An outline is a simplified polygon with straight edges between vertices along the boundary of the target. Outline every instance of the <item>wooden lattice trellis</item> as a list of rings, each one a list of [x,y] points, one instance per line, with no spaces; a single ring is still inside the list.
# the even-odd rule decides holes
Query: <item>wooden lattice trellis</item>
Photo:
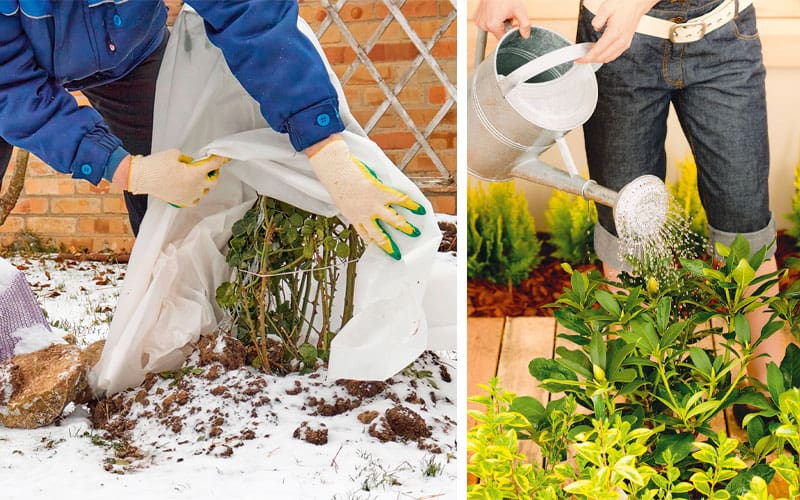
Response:
[[[367,133],[371,132],[388,109],[392,108],[413,135],[416,141],[407,151],[397,166],[403,171],[421,150],[429,157],[436,169],[438,176],[432,177],[410,177],[422,188],[440,188],[454,185],[453,173],[449,171],[441,157],[430,143],[429,139],[434,130],[439,126],[445,116],[456,105],[456,87],[431,53],[432,49],[456,20],[456,0],[450,0],[453,9],[443,18],[441,24],[428,41],[423,41],[401,10],[408,0],[381,0],[389,12],[365,43],[359,43],[340,14],[348,0],[320,0],[321,5],[325,8],[328,14],[316,30],[317,37],[321,39],[327,30],[335,26],[355,53],[356,57],[341,77],[342,84],[346,84],[360,66],[365,67],[386,97],[363,126]],[[398,97],[423,64],[427,64],[446,90],[446,98],[433,118],[422,128],[416,124]],[[384,80],[375,64],[370,60],[369,53],[394,21],[398,23],[419,52],[392,87]]]

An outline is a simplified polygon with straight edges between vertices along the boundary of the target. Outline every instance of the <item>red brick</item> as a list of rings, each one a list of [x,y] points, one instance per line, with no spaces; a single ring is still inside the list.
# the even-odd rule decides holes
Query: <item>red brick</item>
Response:
[[[434,212],[454,215],[456,212],[456,196],[452,194],[440,195],[426,194],[429,200],[433,206]]]
[[[27,229],[42,235],[52,235],[75,234],[77,227],[77,217],[32,217],[26,219]]]
[[[102,198],[102,210],[104,214],[127,214],[127,209],[124,200],[125,199],[121,196],[107,197]]]
[[[439,7],[439,3],[443,0],[408,0],[401,9],[401,11],[406,18],[417,17],[430,17],[438,15]],[[385,17],[390,14],[388,8],[381,2],[376,7],[376,17],[381,18]],[[449,4],[449,0],[444,0],[444,2]]]
[[[55,214],[85,214],[100,213],[102,204],[101,200],[97,198],[88,198],[66,197],[64,198],[53,199],[51,203],[51,211]]]
[[[84,237],[78,238],[70,236],[54,236],[51,240],[54,244],[62,248],[66,251],[72,253],[77,253],[89,251],[100,251],[93,248],[92,239]]]
[[[24,190],[25,193],[31,195],[50,195],[59,193],[58,178],[54,176],[46,177],[26,176]]]
[[[75,193],[82,195],[101,195],[109,193],[112,194],[121,194],[121,190],[112,184],[105,180],[101,180],[98,185],[94,185],[89,182],[82,180],[75,180],[74,183]]]
[[[25,217],[9,215],[4,222],[0,228],[0,233],[16,233],[21,231],[25,229]]]
[[[347,100],[351,107],[356,106],[364,103],[362,99],[364,96],[365,90],[357,87],[346,86],[344,89],[344,93]]]
[[[31,155],[29,159],[26,172],[26,176],[34,176],[55,175],[56,171],[37,157]]]
[[[414,104],[424,104],[424,91],[422,88],[411,86],[406,86],[400,93],[398,97],[401,102],[405,105]]]
[[[382,103],[386,98],[382,90],[376,86],[377,87],[369,87],[363,89],[362,98],[364,104],[372,106],[376,106]]]
[[[375,7],[374,9],[375,2],[371,1],[365,2],[356,2],[351,0],[340,10],[339,14],[345,22],[361,21],[373,19],[375,18]]]
[[[340,31],[336,25],[330,25],[325,31],[319,39],[320,43],[324,46],[327,44],[338,44],[343,42]],[[315,30],[316,33],[316,27]]]
[[[20,197],[17,201],[12,213],[17,214],[44,214],[48,212],[48,198],[44,197]]]
[[[448,92],[442,84],[437,86],[432,86],[428,88],[428,102],[432,104],[444,104],[449,96]]]
[[[457,53],[457,41],[454,39],[442,39],[437,42],[431,50],[431,54],[436,58],[441,58],[456,57]]]
[[[348,85],[355,85],[366,84],[373,85],[377,82],[365,65],[360,65],[355,71],[346,83]],[[394,77],[393,67],[391,65],[379,64],[376,67],[378,74],[386,81],[391,81]]]
[[[391,132],[373,134],[369,137],[383,149],[406,149],[412,146],[416,141],[412,133],[403,131],[405,132]]]
[[[397,121],[397,115],[391,114],[387,111],[378,121],[374,129],[376,131],[383,129],[390,129],[395,128]],[[359,124],[365,126],[374,113],[375,109],[373,106],[367,109],[357,110],[353,110],[353,114]]]
[[[345,46],[327,46],[323,48],[323,50],[327,59],[331,65],[344,63],[344,56]]]
[[[381,22],[377,20],[368,20],[370,21],[348,23],[348,30],[357,41],[358,41],[363,47],[376,31]]]
[[[92,239],[92,251],[110,251],[119,252],[130,251],[135,240],[132,235],[128,237],[96,237]]]
[[[114,216],[110,217],[81,217],[78,222],[78,232],[83,234],[100,235],[111,235],[130,234],[131,232],[127,217]]]
[[[415,45],[410,42],[401,42],[397,43],[377,43],[368,54],[371,61],[375,62],[405,60],[413,60],[419,53]]]

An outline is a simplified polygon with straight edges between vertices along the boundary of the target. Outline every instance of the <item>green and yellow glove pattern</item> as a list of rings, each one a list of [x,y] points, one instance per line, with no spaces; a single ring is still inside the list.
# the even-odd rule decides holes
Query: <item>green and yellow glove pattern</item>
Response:
[[[197,204],[200,198],[206,194],[217,180],[220,167],[230,159],[214,155],[197,160],[183,154],[178,149],[171,149],[145,156],[137,155],[132,157],[129,174],[128,191],[134,194],[151,194],[177,207],[184,207]]]
[[[426,212],[424,207],[409,196],[384,184],[368,166],[353,156],[344,140],[336,139],[329,142],[309,158],[313,170],[320,181],[329,193],[333,201],[342,214],[354,227],[357,232],[366,243],[375,242],[389,255],[397,260],[401,259],[401,252],[382,224],[387,224],[407,235],[413,237],[419,236],[420,231],[405,218],[398,213],[391,205],[405,208],[415,214],[422,215]]]

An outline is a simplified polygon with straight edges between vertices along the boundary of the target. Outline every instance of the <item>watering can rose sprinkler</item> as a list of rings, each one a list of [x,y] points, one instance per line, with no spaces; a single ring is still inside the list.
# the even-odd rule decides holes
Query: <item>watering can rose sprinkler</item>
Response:
[[[597,83],[594,73],[601,65],[581,64],[573,62],[588,53],[592,43],[573,44],[560,35],[545,28],[533,26],[529,38],[524,39],[515,28],[506,33],[491,56],[476,65],[468,90],[468,171],[482,180],[503,181],[518,178],[574,194],[613,208],[618,234],[639,241],[655,238],[667,221],[668,195],[663,181],[652,174],[638,177],[617,192],[579,175],[565,139],[566,134],[589,119],[597,103]],[[538,157],[556,143],[566,166],[567,172],[548,164]],[[482,57],[486,33],[480,31],[477,52]]]

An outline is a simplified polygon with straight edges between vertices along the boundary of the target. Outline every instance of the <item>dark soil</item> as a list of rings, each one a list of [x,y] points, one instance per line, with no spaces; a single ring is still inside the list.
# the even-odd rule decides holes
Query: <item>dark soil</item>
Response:
[[[570,284],[570,276],[561,267],[561,262],[549,256],[552,250],[546,240],[547,234],[540,234],[539,237],[542,242],[542,254],[547,256],[532,272],[529,278],[523,280],[519,286],[511,287],[505,284],[494,284],[482,279],[468,280],[468,295],[467,312],[469,316],[482,317],[525,316],[553,316],[553,309],[545,306],[554,302]],[[793,258],[800,258],[800,251],[794,238],[779,230],[777,242],[776,258],[779,269],[787,266]],[[788,275],[781,283],[781,288],[784,289],[800,278],[800,270],[790,268]],[[596,263],[573,267],[581,271],[600,268]]]
[[[147,466],[141,456],[159,453],[175,460],[181,453],[204,454],[228,458],[247,441],[273,433],[287,408],[296,408],[308,416],[286,430],[294,438],[316,445],[327,445],[329,436],[346,422],[367,427],[367,433],[382,442],[393,441],[413,444],[432,453],[442,453],[441,447],[433,437],[432,430],[453,428],[455,422],[432,417],[430,410],[442,401],[451,402],[438,391],[438,384],[452,383],[448,369],[435,353],[427,351],[419,359],[429,368],[420,373],[430,373],[429,378],[414,378],[401,374],[384,382],[341,380],[327,384],[322,377],[310,376],[284,384],[279,377],[269,376],[242,364],[245,352],[237,339],[225,336],[210,336],[202,339],[184,367],[175,371],[148,375],[141,386],[90,403],[90,415],[99,442],[108,443],[120,465],[107,468],[110,472],[123,473]],[[167,448],[143,450],[151,444],[140,443],[136,433],[140,425],[150,426],[163,439],[174,444]],[[391,402],[390,409],[384,411],[387,402]]]
[[[438,224],[442,234],[442,239],[438,251],[441,252],[456,252],[457,246],[457,229],[455,224],[440,221]]]
[[[293,437],[297,439],[301,439],[309,443],[316,445],[324,445],[328,443],[328,430],[323,422],[321,423],[319,428],[315,429],[309,426],[308,422],[304,422],[293,432]]]

